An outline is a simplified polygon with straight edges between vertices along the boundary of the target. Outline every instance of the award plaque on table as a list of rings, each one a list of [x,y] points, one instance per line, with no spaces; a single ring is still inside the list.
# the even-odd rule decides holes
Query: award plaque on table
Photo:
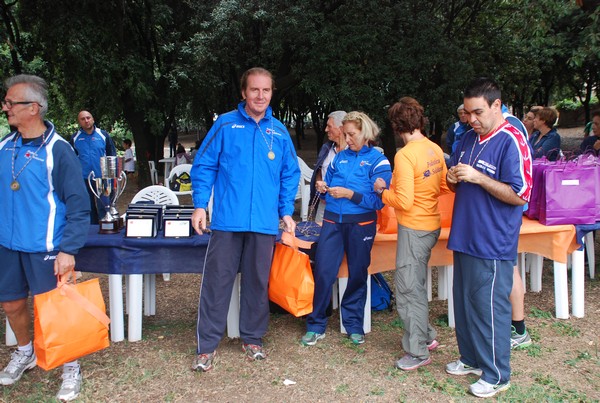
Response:
[[[126,214],[126,237],[145,238],[157,237],[159,223],[157,210],[149,210],[146,212],[128,211]]]
[[[130,213],[157,213],[157,229],[159,232],[162,228],[162,217],[164,213],[165,205],[156,204],[137,203],[133,204],[129,204],[127,212]]]
[[[165,213],[163,220],[164,237],[168,238],[171,237],[177,238],[184,237],[191,237],[194,231],[192,226],[191,219],[191,214],[171,214]]]

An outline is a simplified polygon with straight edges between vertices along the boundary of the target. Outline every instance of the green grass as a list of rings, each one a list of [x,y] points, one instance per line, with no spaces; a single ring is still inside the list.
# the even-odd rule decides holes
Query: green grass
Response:
[[[571,323],[562,321],[557,321],[552,324],[552,328],[556,330],[558,334],[566,336],[577,337],[580,335],[580,330],[574,327]]]
[[[534,318],[545,319],[552,319],[553,317],[551,313],[550,312],[541,310],[534,306],[533,305],[530,309],[530,316]]]
[[[588,360],[592,359],[592,357],[590,353],[586,351],[584,352],[579,352],[579,354],[575,358],[567,360],[564,361],[564,363],[570,366],[575,366],[580,362],[583,360]]]

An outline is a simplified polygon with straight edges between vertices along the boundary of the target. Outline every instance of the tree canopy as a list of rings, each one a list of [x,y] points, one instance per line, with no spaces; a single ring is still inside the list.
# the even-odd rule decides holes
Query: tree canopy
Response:
[[[146,160],[162,158],[164,139],[173,123],[209,129],[214,115],[233,109],[240,99],[239,77],[248,67],[263,66],[276,74],[276,92],[271,104],[277,116],[297,127],[310,115],[321,140],[326,114],[335,109],[364,110],[384,128],[387,105],[408,94],[422,102],[429,118],[432,137],[438,140],[453,116],[467,82],[475,76],[490,76],[500,81],[504,99],[519,115],[530,105],[552,103],[554,96],[578,97],[587,108],[599,84],[600,44],[598,2],[547,0],[433,0],[426,2],[418,0],[302,0],[291,2],[276,0],[210,0],[199,2],[191,0],[55,0],[51,6],[32,0],[1,0],[0,5],[2,20],[0,58],[4,77],[23,72],[42,75],[51,85],[50,117],[64,135],[73,130],[76,113],[81,109],[91,109],[99,124],[109,130],[118,122],[124,122],[134,137],[143,180],[148,181]],[[385,149],[394,152],[393,136],[384,136]]]

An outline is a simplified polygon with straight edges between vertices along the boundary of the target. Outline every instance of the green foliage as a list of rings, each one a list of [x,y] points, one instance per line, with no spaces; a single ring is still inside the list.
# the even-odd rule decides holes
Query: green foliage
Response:
[[[0,36],[0,58],[4,76],[23,71],[42,75],[50,81],[51,109],[49,116],[62,134],[70,135],[77,111],[90,108],[102,128],[117,127],[117,138],[128,130],[134,138],[139,155],[162,153],[163,138],[174,121],[193,127],[210,128],[213,114],[232,110],[240,100],[239,76],[249,67],[260,65],[275,72],[277,89],[271,104],[277,116],[305,116],[309,113],[320,123],[330,110],[364,110],[384,128],[387,106],[406,94],[417,98],[423,105],[436,133],[440,133],[454,118],[456,106],[462,102],[462,90],[473,77],[485,75],[496,78],[503,88],[504,100],[519,111],[531,104],[548,104],[557,92],[586,103],[599,83],[600,40],[599,11],[583,12],[572,3],[556,0],[471,1],[432,1],[350,0],[342,2],[262,0],[231,0],[199,2],[164,0],[126,0],[119,2],[94,2],[75,0],[56,0],[51,7],[33,0],[12,2]]]
[[[583,105],[580,99],[564,99],[557,102],[556,101],[555,107],[561,110],[576,110],[582,107]],[[590,101],[590,105],[594,105],[598,104],[598,98],[595,96],[593,96]]]

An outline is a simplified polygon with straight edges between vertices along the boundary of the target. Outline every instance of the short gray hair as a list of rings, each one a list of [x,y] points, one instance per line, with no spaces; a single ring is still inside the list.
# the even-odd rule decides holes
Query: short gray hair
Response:
[[[5,80],[6,91],[17,84],[25,84],[27,87],[25,91],[26,97],[28,101],[37,102],[40,106],[39,116],[43,118],[48,110],[48,103],[47,99],[48,95],[48,87],[46,81],[40,77],[33,75],[21,74],[9,78]]]
[[[347,112],[340,110],[332,112],[328,115],[328,118],[332,118],[334,123],[336,127],[341,127],[343,124],[343,120],[344,118],[347,114]]]
[[[462,105],[459,105],[456,111],[459,112],[460,112],[460,111],[465,109],[464,104],[460,104]]]

